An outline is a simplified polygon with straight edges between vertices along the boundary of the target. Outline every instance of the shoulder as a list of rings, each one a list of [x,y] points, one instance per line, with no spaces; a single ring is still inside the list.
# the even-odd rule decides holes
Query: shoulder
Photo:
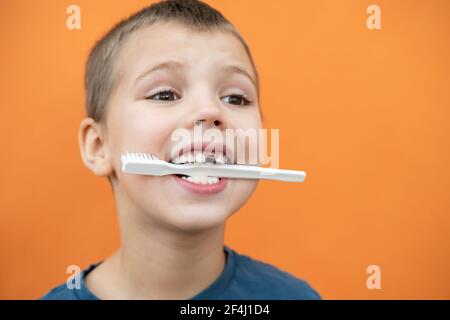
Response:
[[[235,273],[234,277],[235,285],[248,292],[246,294],[257,299],[314,299],[312,300],[321,299],[321,296],[304,280],[296,277],[291,274],[272,265],[252,258],[248,256],[234,252],[235,264]]]
[[[79,300],[78,296],[76,295],[75,290],[70,290],[65,283],[54,288],[42,297],[41,296],[40,300]]]
[[[85,280],[86,275],[97,267],[100,264],[98,263],[90,265],[87,269],[82,271],[79,277],[79,281],[78,286],[74,286],[72,282],[71,286],[69,286],[73,288],[69,288],[67,282],[60,285],[54,288],[42,297],[41,296],[40,300],[98,300],[99,298],[97,297],[86,287]]]

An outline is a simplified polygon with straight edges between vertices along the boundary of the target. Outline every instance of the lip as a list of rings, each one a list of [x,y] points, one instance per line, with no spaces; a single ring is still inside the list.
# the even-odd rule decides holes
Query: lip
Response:
[[[176,175],[172,175],[173,178],[177,184],[185,190],[192,193],[198,194],[202,194],[206,195],[211,194],[216,194],[222,192],[226,187],[228,183],[228,179],[226,178],[220,178],[219,182],[214,184],[205,184],[203,185],[199,184],[195,184],[181,178]]]

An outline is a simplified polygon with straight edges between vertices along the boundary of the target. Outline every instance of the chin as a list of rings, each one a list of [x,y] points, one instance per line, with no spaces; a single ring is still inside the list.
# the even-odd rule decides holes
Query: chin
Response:
[[[139,211],[145,216],[156,222],[161,226],[165,226],[169,230],[173,230],[179,232],[194,233],[216,228],[223,226],[228,218],[230,217],[244,205],[253,193],[257,185],[256,181],[251,181],[240,180],[234,181],[228,185],[226,190],[219,194],[208,196],[204,195],[200,196],[195,194],[174,192],[173,183],[173,176],[170,180],[162,178],[147,180],[142,179],[142,183],[130,183],[126,189],[130,200],[135,204],[139,204]],[[148,190],[148,193],[143,193],[142,190]]]
[[[164,217],[166,221],[165,222],[174,228],[180,231],[190,233],[195,232],[199,232],[220,227],[225,224],[226,220],[233,214],[225,208],[221,208],[217,206],[191,205],[193,206],[188,205],[183,208],[177,208],[177,210],[173,210]]]

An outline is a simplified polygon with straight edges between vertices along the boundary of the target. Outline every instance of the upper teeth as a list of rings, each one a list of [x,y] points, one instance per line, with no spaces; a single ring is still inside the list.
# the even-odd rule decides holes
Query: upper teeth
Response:
[[[207,158],[211,157],[215,160],[214,163],[223,164],[227,163],[226,162],[226,157],[221,153],[216,153],[213,155],[203,153],[199,151],[195,152],[185,153],[180,156],[175,157],[171,162],[175,164],[192,163],[205,163]]]

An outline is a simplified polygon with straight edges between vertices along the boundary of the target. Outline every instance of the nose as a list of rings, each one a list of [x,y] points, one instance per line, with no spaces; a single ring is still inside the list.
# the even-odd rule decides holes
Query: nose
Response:
[[[198,119],[194,121],[194,125],[202,125],[207,128],[212,127],[216,127],[220,129],[220,126],[221,128],[223,122],[220,120],[216,119],[212,121],[211,119],[211,121],[205,118],[206,119]]]
[[[223,131],[226,127],[226,123],[224,114],[224,110],[221,108],[220,101],[216,102],[209,99],[205,100],[203,104],[202,101],[199,102],[191,108],[191,111],[187,119],[188,123],[186,123],[187,127],[193,127],[201,124],[203,129],[216,128]]]

